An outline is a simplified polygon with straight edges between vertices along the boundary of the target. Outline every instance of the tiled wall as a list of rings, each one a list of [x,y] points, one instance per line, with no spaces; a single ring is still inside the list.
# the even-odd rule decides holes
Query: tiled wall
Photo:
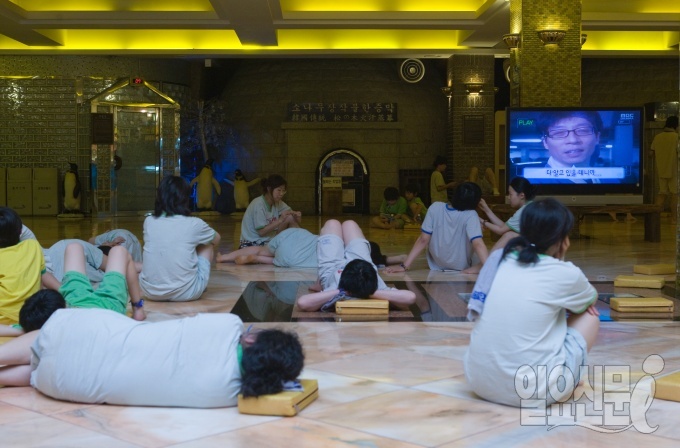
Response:
[[[166,83],[156,82],[161,88],[172,86],[173,94],[183,97],[175,99],[180,102],[189,96],[189,85],[188,63],[177,60],[150,60],[114,57],[40,56],[22,57],[16,56],[0,56],[0,158],[0,167],[55,167],[59,169],[61,179],[70,162],[78,164],[81,183],[86,187],[82,199],[82,208],[88,212],[91,208],[90,175],[89,171],[90,153],[90,107],[87,101],[111,85],[116,79],[133,75],[140,75]],[[98,186],[106,191],[109,187],[108,166],[99,172]],[[99,146],[98,159],[108,161],[108,146]],[[108,208],[108,203],[101,203],[104,208]]]
[[[449,83],[452,87],[451,110],[452,129],[449,152],[453,161],[453,180],[459,181],[466,180],[469,176],[472,167],[477,167],[482,174],[487,167],[494,169],[494,57],[490,55],[454,55],[449,58],[448,65],[448,75]],[[480,83],[484,85],[483,91],[478,95],[470,95],[466,90],[465,83]],[[471,134],[472,130],[470,122],[483,121],[482,131]],[[480,140],[471,144],[470,137]]]

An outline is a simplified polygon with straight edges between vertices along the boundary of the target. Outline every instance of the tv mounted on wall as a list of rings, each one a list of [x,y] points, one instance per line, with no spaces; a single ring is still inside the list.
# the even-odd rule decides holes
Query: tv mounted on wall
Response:
[[[507,113],[507,157],[508,181],[517,176],[523,176],[538,186],[537,193],[540,197],[552,196],[570,205],[639,204],[643,202],[643,107],[605,107],[595,108],[575,107],[570,108],[508,108]]]

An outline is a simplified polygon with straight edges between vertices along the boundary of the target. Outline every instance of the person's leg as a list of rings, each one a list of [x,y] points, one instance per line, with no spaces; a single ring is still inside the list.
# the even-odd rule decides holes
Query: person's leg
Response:
[[[262,246],[248,246],[231,252],[226,254],[217,253],[216,260],[217,263],[228,262],[234,262],[237,257],[254,255],[258,255],[258,254]]]
[[[387,223],[379,216],[375,216],[371,219],[370,224],[370,226],[375,228],[386,229],[391,229],[392,227]]]
[[[342,223],[342,236],[345,246],[346,246],[352,241],[356,239],[365,239],[363,232],[356,222],[352,220],[347,220]]]
[[[266,246],[255,246],[256,250],[249,254],[237,256],[235,260],[234,260],[236,264],[242,265],[249,264],[267,264],[271,265],[274,264],[274,255],[270,250],[269,246],[265,245]]]
[[[0,369],[0,385],[7,386],[29,386],[30,382],[31,366],[30,367],[31,355],[31,348],[40,331],[34,331],[15,338],[0,346],[0,365],[5,366]]]
[[[337,220],[333,219],[330,219],[325,222],[323,226],[320,230],[320,236],[332,234],[337,236],[343,239],[343,228],[341,223]]]
[[[138,274],[135,263],[130,255],[124,246],[116,246],[111,248],[108,258],[106,272],[117,272],[124,276],[126,280],[129,295],[133,304],[137,304],[144,297],[139,283]],[[147,317],[143,308],[132,306],[132,317],[136,320],[143,320]]]
[[[300,226],[295,217],[293,214],[289,214],[281,221],[278,227],[278,232],[280,232],[286,229],[291,228],[299,228]]]
[[[584,338],[587,344],[587,350],[590,351],[596,340],[599,329],[600,322],[598,316],[593,315],[588,312],[583,312],[585,313],[570,316],[567,321],[568,326],[578,331]]]
[[[85,259],[84,250],[82,246],[78,243],[69,243],[64,252],[64,272],[75,271],[86,275],[85,266]]]

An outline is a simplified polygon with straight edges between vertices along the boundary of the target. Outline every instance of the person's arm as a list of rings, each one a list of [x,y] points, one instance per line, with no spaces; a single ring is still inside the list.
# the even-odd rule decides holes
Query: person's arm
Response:
[[[476,265],[462,271],[462,273],[469,274],[475,274],[480,272],[481,268],[486,261],[488,257],[488,250],[482,238],[476,238],[471,242],[473,250],[479,258],[480,262]]]
[[[49,289],[53,290],[58,291],[61,286],[61,282],[59,282],[53,274],[45,270],[41,277],[41,282],[44,289]]]
[[[392,304],[402,307],[406,307],[411,304],[415,303],[416,297],[415,293],[411,291],[407,290],[377,290],[368,298],[375,299],[379,299],[388,300]]]
[[[274,231],[279,227],[280,223],[280,218],[277,218],[263,227],[259,229],[256,230],[259,236],[263,237]]]
[[[404,271],[408,270],[415,259],[429,244],[432,235],[425,233],[421,233],[421,234],[414,244],[412,249],[406,259],[401,266],[386,267],[385,272],[390,273],[404,272]]]
[[[216,230],[214,233],[214,237],[211,243],[213,246],[218,247],[221,241],[221,236]]]
[[[332,289],[314,293],[306,294],[298,298],[297,302],[298,306],[301,311],[318,311],[322,306],[336,295],[339,294],[339,289]]]
[[[14,337],[19,336],[25,333],[21,327],[14,327],[7,325],[0,325],[0,337]]]

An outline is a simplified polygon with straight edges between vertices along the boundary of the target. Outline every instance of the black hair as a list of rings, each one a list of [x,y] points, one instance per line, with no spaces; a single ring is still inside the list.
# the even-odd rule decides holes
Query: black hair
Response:
[[[155,202],[154,212],[153,216],[160,217],[164,213],[168,216],[178,215],[189,216],[191,213],[191,189],[188,182],[184,178],[177,176],[169,175],[162,179],[158,187]]]
[[[369,241],[370,248],[371,252],[371,259],[374,265],[378,266],[387,264],[387,257],[381,253],[381,249],[379,245],[373,241]]]
[[[59,309],[66,308],[66,303],[64,297],[57,291],[48,289],[44,289],[38,291],[26,300],[22,306],[19,313],[19,323],[24,331],[27,333],[41,328],[53,313]]]
[[[394,201],[399,199],[400,195],[399,191],[397,188],[393,187],[386,187],[383,194],[385,200],[388,201]]]
[[[344,290],[351,296],[357,298],[365,298],[373,294],[377,289],[378,284],[377,277],[377,273],[373,265],[367,261],[360,259],[355,259],[346,264],[341,274],[338,287]]]
[[[666,128],[670,128],[677,129],[679,125],[679,121],[678,116],[671,116],[667,117],[665,125]]]
[[[295,333],[274,329],[259,332],[254,343],[243,350],[242,367],[243,371],[241,391],[244,397],[257,396],[281,392],[283,388],[283,382],[297,379],[304,365],[304,355],[300,341]]]
[[[111,249],[111,246],[101,245],[96,247],[102,251],[104,255],[108,256]]]
[[[603,128],[603,123],[600,114],[596,111],[581,110],[583,111],[557,111],[543,112],[538,116],[536,127],[542,136],[547,136],[550,126],[561,120],[576,117],[585,119],[592,125],[596,133],[600,132]]]
[[[19,215],[12,208],[6,207],[0,207],[0,248],[4,248],[13,246],[19,243],[22,230],[22,221]]]
[[[287,186],[286,180],[281,176],[277,174],[272,174],[266,178],[261,181],[261,186],[264,194],[268,193],[271,194],[273,190],[281,186]]]
[[[412,193],[415,197],[419,196],[420,191],[420,187],[417,183],[411,182],[413,183],[408,183],[405,187],[404,191]]]
[[[574,220],[572,213],[566,206],[553,198],[548,198],[527,204],[520,218],[520,236],[509,241],[503,252],[503,259],[510,251],[519,250],[518,261],[523,264],[533,264],[539,261],[538,254],[543,254],[552,246],[565,240],[572,228]]]
[[[447,160],[446,157],[439,155],[438,157],[437,155],[433,163],[433,167],[436,169],[439,165],[443,164],[447,164]]]
[[[472,210],[476,209],[480,201],[482,193],[481,188],[476,183],[470,182],[462,182],[455,190],[451,203],[454,208],[459,211]]]
[[[527,201],[531,200],[535,197],[536,193],[536,186],[532,185],[530,181],[523,177],[515,177],[510,182],[509,186],[513,188],[517,194],[523,193]]]

